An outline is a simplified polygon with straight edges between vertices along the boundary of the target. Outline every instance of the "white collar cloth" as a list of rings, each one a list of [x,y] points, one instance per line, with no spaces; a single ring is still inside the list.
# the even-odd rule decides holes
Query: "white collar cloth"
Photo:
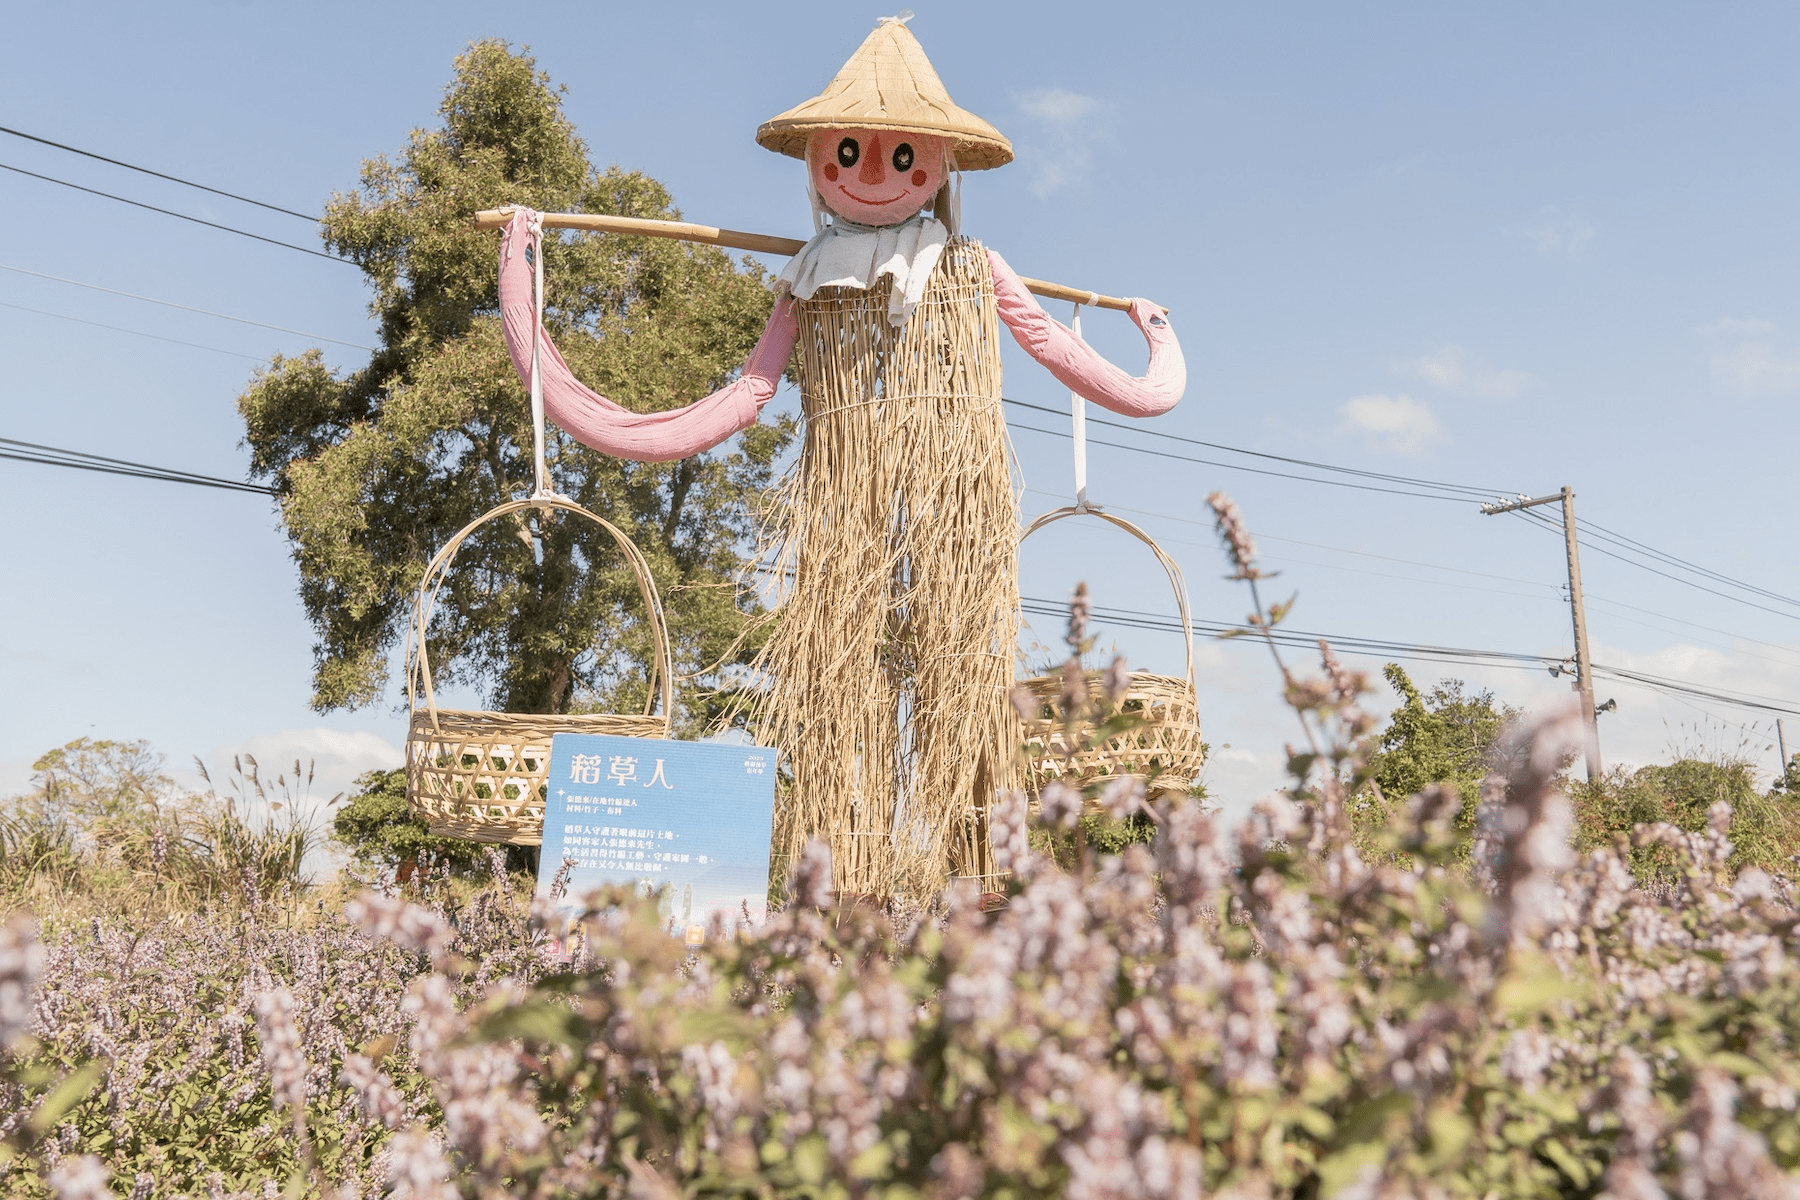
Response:
[[[950,235],[944,223],[920,213],[896,226],[868,227],[840,219],[824,227],[792,258],[778,278],[798,300],[810,299],[820,287],[870,288],[884,275],[893,277],[887,316],[892,326],[903,326],[918,302]]]

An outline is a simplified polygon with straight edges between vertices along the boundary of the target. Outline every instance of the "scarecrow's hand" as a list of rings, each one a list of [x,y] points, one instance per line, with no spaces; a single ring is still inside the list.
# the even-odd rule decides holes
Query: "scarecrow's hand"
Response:
[[[1177,344],[1175,336],[1167,318],[1167,309],[1143,298],[1134,298],[1130,300],[1129,316],[1153,347],[1159,342]]]
[[[1133,377],[1100,356],[1087,343],[1047,314],[1007,263],[990,248],[988,253],[999,314],[1021,347],[1077,395],[1125,416],[1154,416],[1167,411],[1179,401],[1185,389],[1185,364],[1181,349],[1163,309],[1143,299],[1133,301],[1129,313],[1149,342],[1149,367],[1142,377]]]

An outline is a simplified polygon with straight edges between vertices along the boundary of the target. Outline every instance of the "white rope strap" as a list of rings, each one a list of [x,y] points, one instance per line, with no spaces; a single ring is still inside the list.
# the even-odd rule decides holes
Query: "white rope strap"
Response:
[[[1076,510],[1082,512],[1089,511],[1090,507],[1087,497],[1087,477],[1085,400],[1072,389],[1070,393]],[[1071,329],[1077,338],[1081,338],[1081,318],[1082,302],[1073,302]],[[1090,303],[1098,304],[1098,295],[1090,292]]]
[[[534,212],[529,225],[533,240],[528,245],[533,251],[534,283],[534,322],[529,385],[534,443],[534,478],[533,499],[551,494],[546,465],[545,418],[541,374],[541,351],[544,305],[542,215]]]

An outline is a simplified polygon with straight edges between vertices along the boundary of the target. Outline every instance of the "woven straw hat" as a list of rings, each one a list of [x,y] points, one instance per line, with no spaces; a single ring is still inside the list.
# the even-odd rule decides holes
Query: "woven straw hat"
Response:
[[[904,26],[909,14],[882,19],[821,94],[761,124],[756,135],[757,143],[771,150],[804,160],[808,137],[817,130],[850,127],[944,136],[953,142],[961,170],[980,170],[1004,165],[1014,158],[1011,142],[989,123],[954,104],[916,38]]]

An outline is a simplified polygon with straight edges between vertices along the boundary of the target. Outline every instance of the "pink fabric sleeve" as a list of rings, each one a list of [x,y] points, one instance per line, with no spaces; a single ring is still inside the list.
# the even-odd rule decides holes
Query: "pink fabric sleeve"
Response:
[[[1048,315],[1005,261],[991,248],[988,252],[1000,316],[1022,348],[1075,393],[1114,412],[1135,417],[1156,416],[1169,410],[1182,398],[1186,381],[1185,362],[1177,339],[1162,310],[1145,299],[1133,299],[1129,314],[1149,344],[1149,364],[1145,376],[1136,379],[1100,356],[1069,329]]]
[[[683,458],[713,447],[756,421],[760,408],[772,398],[798,336],[791,298],[784,297],[777,305],[737,380],[704,398],[678,409],[648,414],[635,413],[585,387],[573,375],[546,332],[542,337],[540,362],[545,413],[583,444],[616,457],[656,463]],[[533,265],[528,256],[539,254],[538,236],[529,229],[531,213],[518,208],[502,235],[499,292],[504,335],[516,370],[529,387],[535,309],[532,296]]]

